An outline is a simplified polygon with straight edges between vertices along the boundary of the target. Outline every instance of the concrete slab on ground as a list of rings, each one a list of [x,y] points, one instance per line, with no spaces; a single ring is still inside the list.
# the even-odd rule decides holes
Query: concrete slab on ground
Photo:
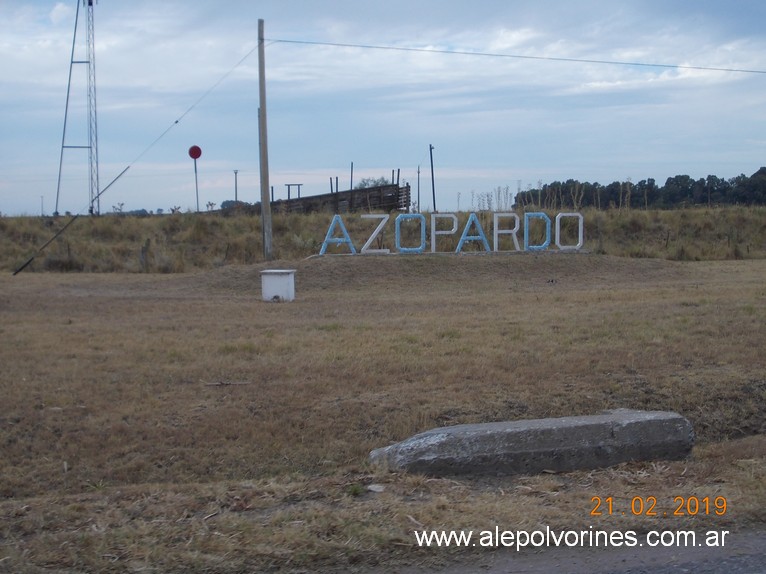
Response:
[[[370,462],[392,469],[435,475],[486,474],[534,474],[546,471],[562,472],[583,469],[602,468],[629,461],[680,459],[688,455],[694,443],[694,433],[689,420],[674,412],[619,409],[595,415],[460,425],[436,428],[411,437],[399,443],[370,452]]]

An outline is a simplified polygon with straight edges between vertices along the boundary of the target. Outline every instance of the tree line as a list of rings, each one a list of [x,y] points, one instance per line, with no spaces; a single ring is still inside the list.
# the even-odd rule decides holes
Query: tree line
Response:
[[[517,192],[515,199],[515,207],[520,208],[530,206],[553,210],[568,209],[579,210],[587,207],[599,209],[665,209],[689,206],[742,205],[766,205],[766,167],[761,167],[753,176],[740,175],[727,180],[713,175],[696,180],[687,175],[678,175],[667,179],[664,185],[660,185],[652,178],[633,183],[630,178],[622,182],[616,181],[606,185],[575,180],[545,184],[539,183],[537,187]],[[504,191],[498,187],[496,193]]]

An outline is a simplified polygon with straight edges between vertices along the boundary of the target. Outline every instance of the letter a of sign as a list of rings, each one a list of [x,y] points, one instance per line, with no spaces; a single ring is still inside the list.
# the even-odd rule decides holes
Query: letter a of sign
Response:
[[[346,244],[348,245],[352,254],[356,254],[357,252],[346,229],[340,216],[341,215],[335,214],[328,230],[320,251],[320,255],[324,255],[329,244],[341,245]],[[339,227],[342,237],[333,237],[336,226]]]
[[[475,213],[471,213],[465,227],[455,252],[460,254],[466,241],[479,241],[484,245],[484,250],[488,252],[490,251],[490,247],[484,231]],[[479,235],[468,235],[469,232],[472,225],[476,226]]]

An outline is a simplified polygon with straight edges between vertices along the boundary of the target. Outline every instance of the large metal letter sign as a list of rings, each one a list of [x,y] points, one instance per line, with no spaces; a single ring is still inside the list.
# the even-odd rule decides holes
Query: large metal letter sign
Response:
[[[495,252],[499,251],[499,235],[509,234],[512,235],[514,246],[516,251],[520,251],[517,235],[520,225],[520,220],[518,215],[514,213],[495,213],[493,218],[494,234],[494,250]],[[515,221],[515,226],[509,230],[499,228],[499,221],[501,217],[512,217]]]
[[[432,253],[436,253],[436,235],[450,235],[456,233],[458,225],[458,219],[456,215],[451,213],[442,214],[432,213],[431,216],[431,249]],[[453,224],[451,230],[437,230],[437,224],[436,222],[437,218],[444,218],[451,219]]]
[[[471,213],[463,232],[455,252],[458,253],[462,250],[463,246],[466,241],[482,241],[485,251],[491,251],[489,244],[483,229],[475,213]],[[478,235],[467,235],[472,224],[475,224],[478,231]]]
[[[519,236],[521,226],[520,215],[513,212],[503,213],[493,213],[493,247],[491,248],[484,230],[477,214],[472,212],[469,216],[454,253],[461,253],[466,243],[471,241],[480,242],[485,252],[509,252],[510,245],[500,245],[502,236],[510,235],[515,251],[521,251]],[[427,244],[427,220],[423,214],[400,213],[395,219],[395,252],[406,254],[420,254],[425,252]],[[555,232],[555,245],[559,251],[574,252],[582,249],[584,242],[584,216],[576,212],[563,212],[556,215]],[[524,226],[523,251],[545,251],[550,247],[552,239],[552,220],[545,212],[529,212],[524,214]],[[432,213],[430,219],[430,231],[431,253],[437,253],[436,245],[438,236],[456,235],[460,219],[456,213]],[[324,255],[330,245],[347,245],[352,255],[358,253],[339,214],[333,216],[319,255]],[[381,243],[380,238],[391,216],[387,214],[364,214],[359,217],[366,219],[379,219],[380,221],[361,249],[361,254],[390,253],[391,249],[373,248],[375,240]],[[416,221],[420,228],[420,242],[417,246],[403,247],[401,229],[403,222]],[[566,218],[577,218],[577,244],[562,244],[562,221]],[[544,239],[541,243],[530,245],[530,227],[539,221],[545,224]],[[445,219],[451,222],[451,228],[439,228],[439,220]],[[501,227],[504,219],[511,219],[515,222],[512,228]],[[567,229],[565,241],[569,240],[573,233]]]
[[[328,230],[320,251],[320,255],[324,255],[329,244],[334,244],[338,245],[343,244],[348,244],[349,247],[352,254],[356,254],[356,250],[339,214],[335,214]],[[343,236],[339,238],[333,237],[333,232],[336,226],[338,226]]]
[[[425,250],[426,244],[426,218],[421,214],[399,214],[395,221],[395,245],[398,252],[405,253],[421,253]],[[418,247],[401,247],[401,222],[406,220],[418,220],[420,224],[420,230],[421,242]]]
[[[561,250],[577,250],[581,249],[584,243],[584,219],[581,213],[560,213],[556,215],[555,224],[555,245]],[[560,222],[563,217],[573,217],[578,219],[578,243],[572,247],[572,245],[562,246],[560,242]]]
[[[542,251],[547,249],[550,244],[551,234],[551,220],[545,213],[539,212],[530,212],[525,213],[524,222],[524,249],[531,251]],[[532,219],[541,219],[545,221],[546,229],[545,240],[542,244],[536,245],[529,245],[529,234],[530,220]]]

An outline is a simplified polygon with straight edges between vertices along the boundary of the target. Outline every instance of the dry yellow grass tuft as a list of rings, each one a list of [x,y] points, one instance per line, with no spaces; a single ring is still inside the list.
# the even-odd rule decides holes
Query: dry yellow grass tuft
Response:
[[[623,501],[651,495],[672,511],[673,496],[726,496],[728,514],[663,519],[663,527],[735,528],[766,521],[766,415],[766,261],[680,262],[580,254],[522,254],[493,256],[328,257],[274,264],[296,268],[296,302],[277,304],[260,302],[260,264],[178,275],[9,274],[0,277],[0,455],[0,566],[21,572],[48,569],[111,573],[149,568],[165,572],[233,572],[296,568],[365,567],[415,560],[438,561],[446,555],[417,549],[412,531],[421,528],[575,528],[592,524],[607,528],[654,529],[658,520],[647,517],[590,517],[593,495]],[[439,425],[594,413],[616,407],[675,410],[692,420],[700,441],[689,461],[625,464],[612,469],[556,475],[451,480],[378,472],[365,464],[369,450]]]

